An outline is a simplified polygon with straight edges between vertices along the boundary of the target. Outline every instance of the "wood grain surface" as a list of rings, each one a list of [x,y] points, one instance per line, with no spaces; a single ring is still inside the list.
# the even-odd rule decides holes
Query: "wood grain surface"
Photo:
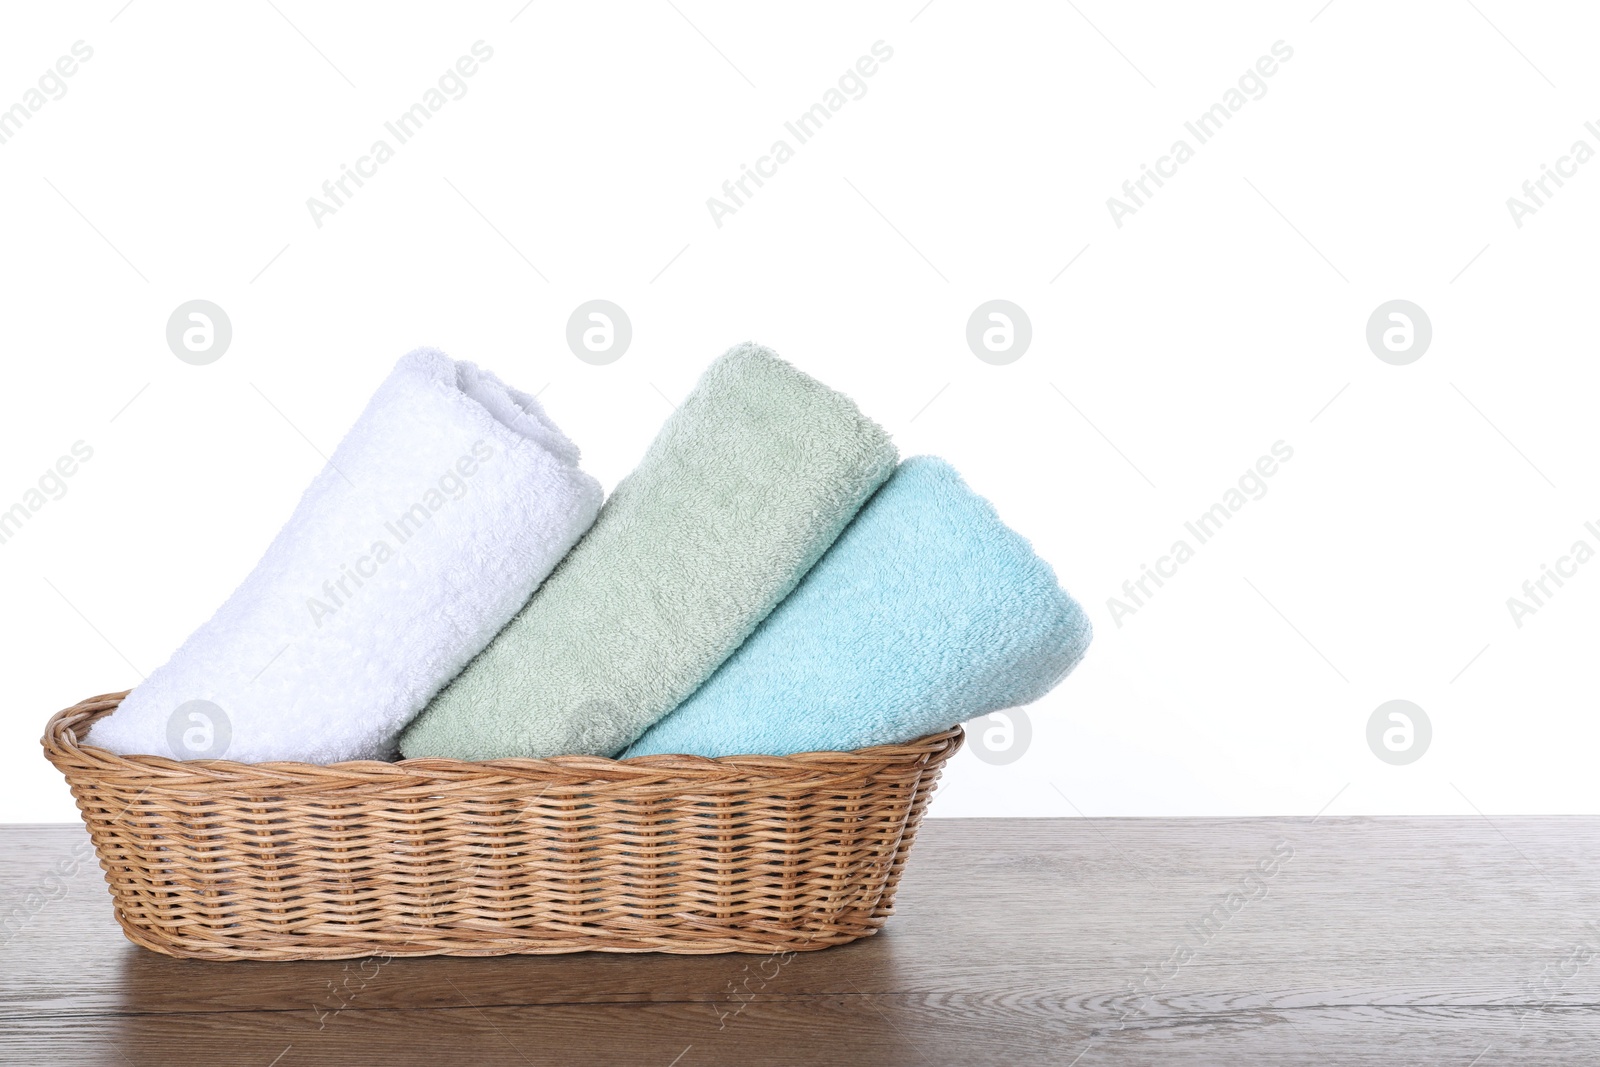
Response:
[[[795,957],[578,956],[215,963],[169,959],[126,943],[111,917],[109,897],[78,826],[0,828],[0,1064],[510,1064],[640,1064],[652,1067],[766,1064],[1403,1065],[1600,1064],[1600,818],[1467,819],[1183,819],[933,820],[926,822],[899,893],[897,913],[875,938]]]

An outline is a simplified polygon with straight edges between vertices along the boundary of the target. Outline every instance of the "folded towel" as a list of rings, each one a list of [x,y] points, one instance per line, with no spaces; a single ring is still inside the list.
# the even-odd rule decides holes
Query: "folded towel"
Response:
[[[221,608],[89,734],[88,742],[118,752],[251,761],[296,760],[316,763],[393,757],[401,728],[499,631],[593,521],[604,495],[598,482],[578,468],[579,453],[532,397],[505,386],[493,375],[429,348],[403,356],[312,484],[255,568]]]
[[[618,485],[591,530],[516,618],[407,730],[400,741],[404,755],[486,759],[618,752],[699,687],[809,569],[893,468],[897,455],[887,436],[846,398],[803,374],[758,345],[743,344],[716,360],[660,432],[638,468]]]
[[[1032,702],[1050,690],[1079,662],[1091,639],[1090,620],[1059,586],[1049,565],[941,460],[918,456],[905,462],[793,592],[698,692],[629,747],[625,756],[678,753],[712,756],[842,750],[906,741],[1002,709]]]

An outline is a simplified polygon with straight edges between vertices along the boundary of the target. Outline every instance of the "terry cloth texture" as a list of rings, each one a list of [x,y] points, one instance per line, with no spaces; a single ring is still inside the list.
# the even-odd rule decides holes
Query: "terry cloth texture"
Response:
[[[601,486],[578,468],[579,453],[532,397],[505,386],[493,375],[428,348],[400,358],[248,577],[212,617],[87,737],[89,742],[118,753],[248,761],[295,760],[315,763],[394,757],[400,730],[502,627],[593,522],[604,496]]]
[[[1040,699],[1079,662],[1091,639],[1091,624],[1081,609],[1058,585],[1050,566],[1033,553],[1027,541],[1001,523],[992,505],[969,489],[948,463],[918,456],[905,462],[793,592],[700,690],[631,746],[625,756],[680,753],[710,756],[842,750],[908,741],[988,713]]]
[[[747,342],[714,361],[684,403],[670,416],[637,469],[618,485],[591,530],[514,620],[406,731],[401,740],[403,755],[483,759],[617,753],[696,690],[814,564],[895,465],[896,451],[885,433],[850,401],[782,361],[765,348]]]

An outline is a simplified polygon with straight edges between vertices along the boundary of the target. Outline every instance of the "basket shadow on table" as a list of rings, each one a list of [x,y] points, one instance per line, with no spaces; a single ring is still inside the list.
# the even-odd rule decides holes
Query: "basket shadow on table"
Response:
[[[435,957],[280,962],[180,960],[127,944],[119,962],[120,1005],[113,1042],[137,1063],[178,1039],[226,1052],[217,1062],[270,1062],[290,1044],[295,1051],[281,1065],[380,1053],[387,1063],[446,1063],[469,1049],[475,1063],[611,1063],[623,1049],[643,1062],[669,1063],[690,1044],[730,1062],[757,1062],[781,1033],[799,1034],[838,1020],[838,1008],[864,993],[902,989],[915,978],[915,953],[925,950],[922,937],[896,938],[893,919],[880,934],[819,952],[768,956],[581,953],[555,956]],[[849,1012],[853,1043],[882,1062],[896,1062],[903,1037],[886,1017],[869,1010]]]

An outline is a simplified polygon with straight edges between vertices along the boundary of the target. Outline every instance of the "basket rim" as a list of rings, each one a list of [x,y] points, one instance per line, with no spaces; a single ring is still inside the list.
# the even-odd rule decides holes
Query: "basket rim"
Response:
[[[288,783],[332,785],[335,781],[389,781],[397,784],[490,777],[524,779],[621,782],[726,781],[730,778],[808,776],[831,772],[855,774],[867,767],[941,763],[960,748],[965,735],[961,724],[900,744],[872,746],[848,751],[813,751],[786,756],[744,755],[709,757],[680,754],[645,755],[622,760],[586,755],[469,761],[443,757],[421,757],[394,761],[358,760],[324,764],[284,761],[246,763],[222,759],[181,761],[150,754],[122,755],[79,741],[79,730],[113,711],[132,690],[90,696],[51,715],[40,742],[47,758],[64,773],[70,764],[74,770],[183,780],[190,785],[199,777],[221,783],[270,779]]]

